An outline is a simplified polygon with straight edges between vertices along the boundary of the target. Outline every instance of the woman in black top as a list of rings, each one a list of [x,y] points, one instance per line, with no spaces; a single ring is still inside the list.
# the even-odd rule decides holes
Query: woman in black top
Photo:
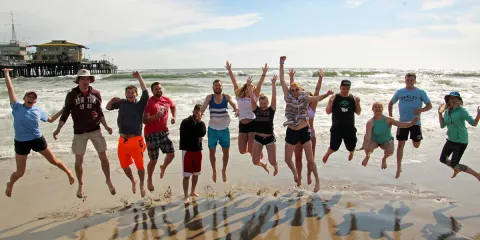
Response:
[[[259,96],[259,107],[257,104],[253,96],[253,91],[251,87],[248,88],[249,94],[251,98],[252,110],[256,114],[256,119],[254,125],[255,136],[254,137],[253,157],[252,158],[253,164],[264,168],[269,173],[266,163],[261,158],[261,154],[264,145],[266,146],[269,162],[274,168],[274,176],[278,175],[278,164],[276,160],[276,141],[273,129],[273,123],[276,106],[276,83],[277,77],[276,75],[271,79],[272,83],[272,100],[270,106],[268,97],[262,94]],[[252,81],[252,77],[248,77],[247,82],[247,86],[251,86]]]

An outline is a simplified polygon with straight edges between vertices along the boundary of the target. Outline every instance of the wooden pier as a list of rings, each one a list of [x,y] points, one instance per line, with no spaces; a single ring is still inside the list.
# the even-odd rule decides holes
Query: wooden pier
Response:
[[[79,69],[86,69],[90,70],[91,74],[113,74],[117,72],[117,67],[108,61],[100,60],[101,61],[83,62],[56,62],[58,63],[44,62],[45,63],[40,62],[21,64],[10,65],[8,64],[0,64],[0,69],[7,68],[13,69],[12,73],[12,77],[50,77],[70,75],[76,75]],[[4,74],[3,71],[0,71],[0,78],[4,78]]]

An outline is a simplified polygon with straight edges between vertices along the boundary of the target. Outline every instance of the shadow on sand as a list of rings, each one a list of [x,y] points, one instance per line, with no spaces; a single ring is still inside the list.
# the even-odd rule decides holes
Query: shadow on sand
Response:
[[[469,239],[467,238],[456,238],[459,233],[462,227],[458,220],[464,220],[472,218],[479,218],[480,214],[469,216],[460,217],[446,216],[444,213],[456,207],[457,206],[451,205],[450,206],[443,208],[433,212],[433,216],[435,217],[436,223],[434,224],[428,224],[423,227],[422,231],[423,237],[429,240],[446,239]]]

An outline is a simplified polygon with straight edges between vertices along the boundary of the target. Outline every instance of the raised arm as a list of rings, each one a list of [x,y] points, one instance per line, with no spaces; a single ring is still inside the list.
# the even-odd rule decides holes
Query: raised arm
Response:
[[[272,91],[271,106],[272,110],[276,111],[276,87],[277,75],[273,75],[275,76],[271,79],[272,83]]]
[[[328,104],[326,108],[326,112],[328,116],[329,115],[332,113],[333,103],[336,95],[332,95],[329,100]]]
[[[417,115],[412,121],[408,122],[401,122],[394,119],[390,117],[387,117],[386,119],[388,124],[396,126],[400,128],[408,128],[412,126],[418,122],[419,118]]]
[[[444,122],[443,112],[446,110],[448,105],[442,104],[441,104],[438,109],[438,111],[439,123],[441,128],[445,128],[446,126],[446,124]]]
[[[251,86],[253,79],[252,81],[252,76],[249,76],[247,79],[247,90],[249,94],[250,98],[251,105],[252,109],[252,111],[256,110],[257,106],[256,100],[254,94],[253,95],[253,90]]]
[[[235,102],[233,102],[231,96],[227,94],[226,93],[226,97],[228,102],[231,106],[232,107],[234,112],[235,112],[235,117],[238,117],[239,115],[239,111]]]
[[[286,59],[286,56],[281,56],[280,59],[280,71],[279,69],[280,80],[284,94],[285,97],[288,96],[289,90],[287,85],[286,84],[284,74],[284,63]]]
[[[296,72],[295,73],[294,69],[290,69],[288,73],[289,75],[289,79],[290,81],[289,82],[291,86],[294,82],[294,76]]]
[[[5,81],[9,96],[10,101],[10,105],[11,105],[16,102],[16,98],[12,83],[11,84],[10,72],[14,70],[6,68],[4,69],[3,70],[5,78]]]
[[[313,95],[315,96],[319,95],[322,85],[324,73],[323,69],[320,69],[318,72],[319,76],[316,87],[315,86],[315,91]]]
[[[267,73],[268,71],[268,66],[266,62],[264,67],[262,67],[262,75],[258,83],[257,84],[255,91],[255,95],[258,97],[259,96],[261,92],[261,88],[264,81]]]
[[[477,126],[480,120],[480,105],[477,109],[477,115],[474,121],[474,125],[473,123],[472,126]]]
[[[233,65],[227,61],[225,66],[228,72],[231,79],[232,83],[234,87],[234,92],[238,90],[239,89],[237,81],[235,76],[233,72],[231,66]]]

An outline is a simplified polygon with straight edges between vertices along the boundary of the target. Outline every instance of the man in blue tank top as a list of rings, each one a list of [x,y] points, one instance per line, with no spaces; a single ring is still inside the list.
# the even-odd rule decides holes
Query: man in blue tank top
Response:
[[[392,117],[393,105],[398,101],[400,101],[399,106],[400,122],[407,122],[412,121],[415,117],[420,116],[421,113],[429,111],[432,107],[432,105],[425,91],[415,87],[416,79],[415,73],[406,73],[405,80],[406,87],[399,90],[395,93],[388,105],[389,116]],[[422,138],[423,140],[421,129],[421,121],[419,120],[416,124],[408,128],[397,128],[396,137],[398,141],[397,156],[397,169],[396,178],[399,178],[402,171],[401,166],[401,162],[403,158],[403,153],[404,147],[409,135],[415,148],[419,148]],[[422,104],[423,102],[426,106],[422,108]]]
[[[205,100],[201,109],[202,117],[207,107],[209,107],[210,119],[207,133],[208,141],[209,155],[213,173],[212,179],[216,183],[216,147],[218,143],[222,147],[223,157],[223,161],[222,176],[223,182],[227,182],[226,169],[228,164],[230,143],[230,137],[229,126],[231,119],[228,112],[228,107],[227,102],[231,105],[235,112],[235,116],[239,116],[239,111],[236,104],[232,100],[231,96],[227,94],[222,94],[223,89],[222,82],[218,79],[213,82],[213,88],[214,94],[208,95]]]

